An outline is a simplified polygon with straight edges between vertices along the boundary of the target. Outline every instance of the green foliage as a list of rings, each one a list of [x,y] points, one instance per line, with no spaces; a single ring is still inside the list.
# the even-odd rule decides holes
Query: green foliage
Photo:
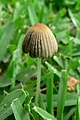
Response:
[[[55,120],[57,119],[53,116],[49,114],[49,113],[38,107],[34,106],[33,110],[37,112],[41,117],[42,115],[42,118],[47,120],[52,119],[50,120]]]
[[[15,30],[15,27],[13,23],[10,23],[7,27],[2,36],[1,35],[0,44],[0,62],[2,60],[5,55],[6,51],[7,51],[7,47],[10,42],[11,39],[14,34]],[[3,43],[3,41],[4,41],[4,42]]]
[[[0,119],[3,120],[8,117],[8,116],[12,114],[11,106],[10,106],[13,100],[17,98],[19,98],[21,102],[22,103],[23,103],[26,96],[25,95],[24,91],[20,89],[18,89],[13,91],[10,93],[6,93],[9,95],[5,96],[5,97],[2,101],[0,105]]]
[[[67,78],[68,80],[67,75],[67,71],[66,70],[62,70],[61,80],[59,88],[58,98],[57,105],[57,118],[58,120],[62,120],[63,118],[63,112],[66,98],[67,90]]]
[[[11,119],[20,120],[76,120],[80,120],[80,0],[75,0],[72,1],[68,0],[13,0],[7,0],[7,2],[4,0],[0,0],[0,103],[0,120],[7,120]],[[23,54],[22,49],[22,44],[26,33],[29,27],[39,22],[48,25],[54,34],[58,43],[58,52],[51,58],[41,61],[41,76],[38,76],[38,70],[40,72],[39,65],[37,69],[37,59],[30,58],[29,54]],[[76,84],[70,88],[67,83],[69,77],[76,78],[79,82],[76,86]],[[42,81],[39,84],[39,90],[37,86],[37,93],[36,88],[38,82]],[[37,99],[37,106],[35,106],[35,98]],[[36,98],[37,94],[39,99]],[[37,81],[38,78],[41,81]]]
[[[23,120],[21,119],[26,120],[30,120],[28,112],[27,114],[26,112],[22,106],[22,105],[19,99],[17,98],[15,99],[14,100],[11,105],[11,107],[12,109],[16,120]]]

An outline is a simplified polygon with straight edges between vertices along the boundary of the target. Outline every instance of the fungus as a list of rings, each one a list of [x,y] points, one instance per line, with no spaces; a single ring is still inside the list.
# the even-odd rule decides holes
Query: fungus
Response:
[[[49,28],[44,24],[39,24],[41,23],[37,24],[36,24],[29,28],[29,29],[26,34],[23,44],[23,47],[22,48],[24,53],[25,53],[29,52],[30,56],[35,58],[37,57],[42,58],[46,58],[51,57],[56,51],[57,53],[58,47],[58,46],[55,38],[53,34]]]
[[[34,58],[38,58],[37,64],[38,62],[38,68],[37,72],[38,72],[37,80],[37,84],[36,97],[36,102],[37,104],[40,92],[40,81],[41,77],[40,79],[41,73],[41,58],[46,58],[51,57],[56,51],[57,53],[58,47],[55,37],[50,29],[44,24],[38,23],[39,24],[34,24],[36,25],[31,26],[27,32],[23,42],[22,49],[24,53],[28,53],[29,51],[29,55]]]

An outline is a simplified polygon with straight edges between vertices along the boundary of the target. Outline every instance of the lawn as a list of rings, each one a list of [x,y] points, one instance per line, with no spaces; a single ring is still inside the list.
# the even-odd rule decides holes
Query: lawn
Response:
[[[80,1],[78,0],[40,0],[0,0],[0,120],[80,120]],[[55,37],[58,45],[58,51],[48,58],[44,57],[40,58],[31,57],[29,53],[24,53],[22,49],[23,42],[27,32],[29,28],[38,23],[42,23],[48,26],[49,29],[51,30]]]

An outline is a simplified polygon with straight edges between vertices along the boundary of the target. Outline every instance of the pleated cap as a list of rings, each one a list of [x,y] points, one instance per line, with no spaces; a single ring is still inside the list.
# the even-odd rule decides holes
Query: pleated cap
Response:
[[[29,51],[30,56],[33,57],[46,58],[51,57],[56,51],[57,53],[58,47],[55,37],[50,29],[44,24],[39,23],[37,24],[36,24],[30,27],[26,34],[26,35],[23,42],[22,48],[24,53],[28,53]]]

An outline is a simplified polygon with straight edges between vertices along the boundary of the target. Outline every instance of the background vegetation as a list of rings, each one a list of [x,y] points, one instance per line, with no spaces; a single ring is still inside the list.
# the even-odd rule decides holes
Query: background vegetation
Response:
[[[0,120],[56,120],[80,120],[80,64],[80,0],[58,0],[60,1],[54,0],[0,0]],[[49,59],[42,60],[41,81],[41,93],[39,97],[38,105],[36,107],[35,104],[36,80],[37,78],[37,60],[32,58],[28,54],[22,55],[22,43],[24,39],[26,32],[30,26],[37,23],[43,23],[49,26],[52,31],[56,37],[59,47],[59,49],[57,53]],[[51,78],[53,81],[53,94],[48,94],[51,92],[50,83]],[[52,106],[50,106],[50,99],[52,96]],[[15,86],[12,84],[15,83]]]

